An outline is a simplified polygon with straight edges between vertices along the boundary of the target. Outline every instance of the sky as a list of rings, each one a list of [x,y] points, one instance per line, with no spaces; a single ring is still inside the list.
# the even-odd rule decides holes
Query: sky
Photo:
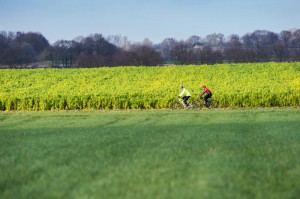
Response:
[[[141,42],[147,38],[155,44],[162,42],[165,38],[173,38],[179,41],[185,40],[194,35],[204,38],[209,34],[218,33],[222,33],[226,38],[232,34],[236,34],[240,36],[259,30],[266,30],[278,33],[284,30],[288,30],[296,28],[300,30],[300,0],[0,0],[0,31],[25,32],[39,32],[52,44],[59,40],[72,40],[79,36],[85,37],[97,33],[101,34],[105,37],[112,35],[119,35],[126,38],[132,42]]]

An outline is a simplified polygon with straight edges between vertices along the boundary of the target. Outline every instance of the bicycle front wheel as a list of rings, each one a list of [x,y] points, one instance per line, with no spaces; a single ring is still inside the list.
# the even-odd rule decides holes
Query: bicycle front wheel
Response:
[[[200,105],[199,101],[192,101],[190,104],[191,109],[199,109],[199,103]]]
[[[211,100],[213,101],[210,101],[210,105],[209,108],[218,108],[219,104],[219,102],[215,100]]]
[[[173,102],[170,107],[171,110],[177,110],[182,109],[182,105],[183,106],[180,102],[176,101],[178,102]]]

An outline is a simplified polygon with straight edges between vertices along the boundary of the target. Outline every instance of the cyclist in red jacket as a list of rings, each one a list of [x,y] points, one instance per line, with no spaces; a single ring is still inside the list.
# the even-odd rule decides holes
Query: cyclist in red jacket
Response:
[[[200,99],[202,99],[202,95],[206,94],[204,97],[204,99],[206,107],[209,107],[208,99],[212,97],[212,92],[204,85],[201,87],[203,88],[203,92],[199,95]]]

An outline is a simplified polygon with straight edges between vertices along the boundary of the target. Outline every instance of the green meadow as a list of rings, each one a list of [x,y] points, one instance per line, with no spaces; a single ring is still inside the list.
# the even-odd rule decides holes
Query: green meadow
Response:
[[[79,199],[88,198],[100,198],[107,199],[114,198],[131,199],[135,198],[152,199],[158,198],[165,199],[214,198],[227,199],[242,198],[253,199],[289,199],[298,198],[300,194],[300,117],[299,108],[269,108],[265,109],[248,109],[185,111],[154,110],[106,111],[86,111],[0,112],[0,198],[6,199],[65,198]]]

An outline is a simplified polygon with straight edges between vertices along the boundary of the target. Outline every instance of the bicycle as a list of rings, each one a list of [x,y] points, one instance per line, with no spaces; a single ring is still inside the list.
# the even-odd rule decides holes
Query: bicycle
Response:
[[[218,108],[219,106],[219,102],[216,100],[209,98],[208,101],[208,105],[209,106],[205,105],[205,102],[203,98],[201,97],[200,99],[202,100],[198,100],[193,103],[196,103],[197,104],[197,108],[200,110],[201,109],[205,106],[210,109],[213,108]]]
[[[177,110],[184,109],[183,100],[184,99],[180,99],[179,97],[179,99],[173,102],[172,103],[170,107],[171,110]],[[198,107],[196,102],[194,101],[190,101],[192,102],[188,102],[188,107],[185,109],[197,109]]]

